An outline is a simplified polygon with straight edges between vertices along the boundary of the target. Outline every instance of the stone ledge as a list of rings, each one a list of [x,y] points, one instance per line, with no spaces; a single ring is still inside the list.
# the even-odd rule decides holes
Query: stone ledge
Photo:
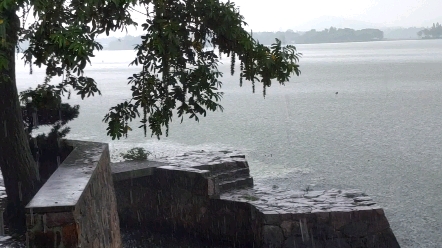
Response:
[[[344,212],[357,211],[371,209],[378,209],[383,210],[373,200],[360,190],[340,190],[336,189],[315,191],[306,191],[286,190],[276,189],[265,185],[255,184],[254,188],[234,190],[230,192],[224,193],[219,197],[222,199],[231,200],[244,202],[248,202],[256,207],[259,211],[271,211],[283,213],[304,213],[327,212]]]
[[[43,186],[26,208],[26,225],[27,229],[26,240],[28,247],[48,248],[73,247],[122,248],[116,200],[110,165],[110,160],[108,144],[77,141],[67,141],[74,149]]]
[[[237,151],[206,151],[202,150],[200,151],[189,152],[173,157],[164,157],[156,159],[154,161],[166,163],[171,166],[180,167],[192,167],[196,169],[200,169],[199,166],[202,169],[208,170],[210,165],[220,166],[220,165],[228,163],[247,163],[245,156]]]
[[[111,168],[114,182],[128,179],[133,178],[131,179],[147,176],[152,175],[155,168],[167,165],[167,164],[161,162],[153,161],[127,161],[115,163],[111,163]]]
[[[26,207],[28,213],[49,212],[60,212],[73,211],[84,190],[88,185],[91,178],[99,161],[103,159],[103,154],[108,154],[108,145],[104,143],[88,142],[75,141],[69,140],[68,144],[74,147],[74,149],[38,192]]]

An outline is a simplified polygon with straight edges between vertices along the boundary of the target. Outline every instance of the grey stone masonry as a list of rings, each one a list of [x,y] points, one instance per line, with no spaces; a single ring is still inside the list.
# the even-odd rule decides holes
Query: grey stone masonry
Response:
[[[215,198],[219,196],[220,193],[235,189],[247,187],[253,187],[253,179],[250,175],[249,165],[244,155],[236,151],[200,151],[190,152],[174,157],[166,157],[157,159],[156,161],[164,163],[187,171],[196,170],[208,171],[208,175],[215,184],[211,196]]]
[[[222,243],[238,247],[276,247],[280,248],[319,247],[377,247],[394,248],[399,246],[382,208],[360,190],[340,190],[336,189],[316,191],[288,191],[254,183],[249,171],[249,167],[244,155],[234,151],[222,151],[216,152],[196,151],[173,157],[161,158],[154,161],[138,162],[123,162],[112,165],[120,220],[123,226],[175,232],[184,232],[216,244]]]
[[[62,248],[76,247],[93,248],[118,248],[122,247],[116,201],[110,166],[109,150],[107,144],[90,142],[68,141],[75,148],[43,186],[26,207],[27,213],[27,247]]]
[[[399,247],[399,246],[386,218],[383,209],[374,202],[360,190],[339,190],[335,189],[316,191],[289,191],[262,185],[255,185],[254,188],[237,190],[223,193],[220,198],[224,200],[246,202],[252,205],[258,210],[262,225],[261,235],[263,247],[282,247],[287,248],[308,247]]]

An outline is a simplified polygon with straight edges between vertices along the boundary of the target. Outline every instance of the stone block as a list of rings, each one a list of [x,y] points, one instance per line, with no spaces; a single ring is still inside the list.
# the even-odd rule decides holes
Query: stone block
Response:
[[[378,217],[374,220],[368,223],[368,233],[380,233],[388,230],[389,228],[390,230],[390,225],[386,217],[385,216],[383,217]]]
[[[330,212],[328,211],[320,211],[316,210],[318,211],[312,211],[312,214],[315,215],[318,223],[329,223],[330,219]]]
[[[343,238],[339,238],[335,239],[329,239],[324,241],[322,246],[320,247],[326,248],[330,247],[330,248],[334,247],[341,248],[345,248],[360,247],[358,246],[353,246],[353,244],[351,244],[351,240]],[[361,248],[364,247],[363,245]]]
[[[330,214],[330,221],[331,226],[337,230],[353,221],[352,214],[351,212],[335,211],[331,211]]]
[[[71,224],[67,225],[64,225],[62,228],[62,239],[64,247],[77,247],[78,243],[78,235],[77,228],[76,224]]]
[[[291,234],[292,236],[292,230],[294,229],[295,223],[293,221],[289,221],[285,220],[284,222],[283,220],[280,226],[283,232],[285,238],[289,237]]]
[[[279,226],[265,225],[263,228],[262,232],[263,242],[264,247],[274,248],[278,248],[281,247],[284,242],[284,238],[283,233],[280,227]]]
[[[323,240],[334,239],[339,237],[339,233],[337,233],[335,229],[334,229],[329,225],[322,223],[314,223],[311,228],[311,233],[312,239],[317,240]]]
[[[299,245],[297,241],[296,243],[296,237],[292,236],[287,239],[286,239],[284,243],[283,248],[295,248],[302,247],[300,243]]]
[[[263,214],[263,218],[264,222],[263,223],[267,225],[278,225],[280,224],[282,220],[280,215],[278,212],[274,211],[263,211],[262,214]]]
[[[44,232],[43,230],[39,231],[35,231],[28,235],[29,237],[33,241],[31,245],[33,246],[31,247],[42,247],[40,248],[47,247],[59,247],[61,242],[61,236],[59,232],[52,231],[48,231]]]
[[[285,241],[282,247],[285,248],[310,248],[314,247],[315,248],[320,248],[314,244],[316,243],[314,242],[316,241],[303,239],[303,237],[301,236],[292,236],[285,240]]]
[[[356,222],[352,222],[348,224],[347,224],[340,228],[341,233],[345,235],[347,237],[353,238],[356,237],[362,237],[367,236],[368,232],[368,226],[367,222],[357,221]]]
[[[75,148],[43,186],[27,206],[27,241],[30,247],[45,248],[74,247],[121,248],[121,241],[116,201],[111,172],[108,145],[100,143],[73,141],[68,142]],[[96,245],[91,244],[91,240],[99,240]]]
[[[74,216],[72,212],[63,212],[59,213],[48,213],[43,215],[43,218],[45,218],[45,222],[46,227],[50,228],[60,226],[69,225],[75,223],[75,221]]]

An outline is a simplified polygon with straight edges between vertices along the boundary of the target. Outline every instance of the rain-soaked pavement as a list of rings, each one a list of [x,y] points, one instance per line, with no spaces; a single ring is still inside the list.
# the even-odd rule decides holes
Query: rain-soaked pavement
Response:
[[[122,230],[123,247],[126,248],[184,248],[203,248],[207,247],[216,248],[227,248],[231,246],[215,246],[205,243],[198,237],[181,236],[177,236],[172,234],[163,234],[146,231],[137,230],[133,231],[126,230]]]
[[[123,248],[203,248],[207,247],[216,248],[228,248],[228,246],[214,246],[203,242],[200,238],[196,237],[181,236],[177,236],[173,234],[165,234],[155,233],[147,231],[135,230],[122,230]],[[7,248],[22,248],[26,247],[25,242],[23,238],[15,239],[8,236],[0,237],[0,247]]]

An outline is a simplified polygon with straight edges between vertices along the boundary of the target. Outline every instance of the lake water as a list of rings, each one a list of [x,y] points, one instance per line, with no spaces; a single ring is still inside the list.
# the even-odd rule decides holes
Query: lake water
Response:
[[[220,68],[225,73],[223,90],[225,94],[223,101],[224,112],[210,113],[198,123],[192,120],[185,120],[181,125],[177,119],[172,123],[169,137],[164,137],[159,141],[154,138],[144,137],[141,130],[133,130],[127,139],[113,141],[106,136],[105,125],[101,120],[109,108],[129,97],[130,93],[126,78],[134,73],[138,72],[138,68],[127,66],[136,54],[132,51],[105,51],[98,53],[87,73],[97,80],[103,95],[84,100],[74,96],[69,102],[81,105],[79,118],[68,125],[72,128],[69,138],[96,141],[109,142],[114,155],[132,147],[141,146],[153,152],[155,156],[173,155],[191,150],[202,150],[236,149],[245,152],[255,179],[285,188],[305,188],[311,184],[313,189],[348,188],[362,189],[384,207],[392,228],[402,247],[440,247],[442,240],[442,129],[442,40],[425,40],[421,41],[399,41],[331,44],[297,45],[298,50],[304,54],[300,62],[302,73],[300,77],[295,77],[285,86],[273,85],[267,92],[267,97],[263,99],[260,87],[254,95],[249,84],[239,87],[238,75],[230,76],[228,58]],[[32,76],[20,62],[17,68],[19,91],[42,82],[44,70],[35,70]]]

